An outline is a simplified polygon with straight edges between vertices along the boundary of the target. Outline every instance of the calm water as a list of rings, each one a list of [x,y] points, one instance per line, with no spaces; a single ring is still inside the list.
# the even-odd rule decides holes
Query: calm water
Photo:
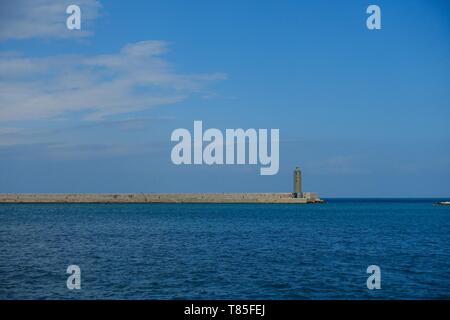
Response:
[[[450,207],[432,206],[433,200],[330,200],[328,204],[319,205],[193,204],[52,204],[0,205],[0,299],[193,299],[311,299],[450,298]],[[81,291],[66,289],[66,267],[72,263],[81,267]],[[373,264],[381,266],[381,290],[369,291],[366,286],[366,268]]]

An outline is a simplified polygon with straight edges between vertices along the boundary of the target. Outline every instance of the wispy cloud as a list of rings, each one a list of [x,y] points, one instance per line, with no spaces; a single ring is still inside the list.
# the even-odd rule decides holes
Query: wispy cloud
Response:
[[[143,41],[126,45],[117,53],[89,56],[84,55],[36,57],[25,56],[12,52],[4,52],[0,54],[0,73],[2,77],[0,81],[0,121],[13,121],[45,119],[69,116],[75,114],[80,115],[85,120],[101,120],[113,115],[124,114],[181,101],[196,93],[201,93],[205,86],[214,81],[225,79],[226,75],[222,73],[200,74],[182,74],[175,72],[162,56],[167,50],[168,44],[163,41]]]
[[[98,17],[101,6],[97,0],[79,0],[75,1],[69,0],[14,0],[10,1],[0,1],[0,40],[17,39],[42,38],[56,38],[83,37],[92,34],[90,27],[92,21]],[[66,13],[66,7],[71,4],[76,4],[81,7],[82,26],[82,30],[72,31],[66,28],[66,20],[68,16]]]
[[[365,168],[361,165],[361,156],[351,155],[335,155],[329,157],[322,160],[317,160],[313,162],[309,163],[305,166],[309,172],[320,174],[353,175],[370,174],[370,171]]]

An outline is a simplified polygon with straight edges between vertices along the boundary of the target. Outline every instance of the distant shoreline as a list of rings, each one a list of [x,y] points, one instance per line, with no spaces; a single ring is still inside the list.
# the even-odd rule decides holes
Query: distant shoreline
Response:
[[[0,196],[0,203],[291,203],[295,204],[318,203],[323,202],[318,198],[309,198],[303,197],[299,198],[295,198],[292,193],[99,193],[97,194],[91,193],[3,193]]]

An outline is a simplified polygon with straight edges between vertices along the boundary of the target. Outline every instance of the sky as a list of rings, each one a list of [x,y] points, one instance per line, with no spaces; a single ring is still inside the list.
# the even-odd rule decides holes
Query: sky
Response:
[[[304,191],[318,192],[321,197],[450,197],[450,5],[448,1],[413,0],[409,1],[251,1],[163,0],[159,1],[43,0],[0,0],[0,192],[291,192],[293,168],[301,166]],[[170,141],[171,132],[179,127],[193,130],[193,120],[201,120],[205,129],[262,128],[280,130],[280,169],[277,175],[260,176],[260,165],[173,165],[170,156],[174,143]],[[381,7],[381,30],[370,30],[366,27],[367,7],[372,4]],[[81,7],[81,30],[68,30],[66,9],[72,3]]]

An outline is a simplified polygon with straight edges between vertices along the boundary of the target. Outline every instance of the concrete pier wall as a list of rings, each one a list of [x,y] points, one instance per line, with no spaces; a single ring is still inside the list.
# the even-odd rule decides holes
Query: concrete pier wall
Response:
[[[315,202],[319,199],[301,198],[294,198],[292,193],[171,193],[143,193],[99,194],[65,194],[23,193],[19,194],[15,193],[4,193],[0,195],[0,203],[295,203],[299,204]]]

